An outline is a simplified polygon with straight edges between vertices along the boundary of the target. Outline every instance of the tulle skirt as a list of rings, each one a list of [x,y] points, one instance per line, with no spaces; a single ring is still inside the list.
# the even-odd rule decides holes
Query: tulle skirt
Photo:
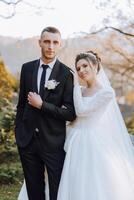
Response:
[[[117,147],[114,141],[106,141],[97,129],[91,132],[85,129],[86,130],[73,129],[66,141],[65,145],[65,149],[67,153],[62,174],[57,200],[134,200],[134,155],[131,150],[129,153],[124,149],[126,148]]]

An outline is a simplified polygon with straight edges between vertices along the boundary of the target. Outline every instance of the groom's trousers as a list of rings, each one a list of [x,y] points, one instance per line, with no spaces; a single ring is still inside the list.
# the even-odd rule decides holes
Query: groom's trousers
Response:
[[[64,149],[57,152],[48,152],[45,150],[43,150],[43,145],[41,141],[39,136],[35,134],[29,145],[23,148],[18,147],[19,152],[22,165],[24,173],[28,195],[29,200],[45,200],[45,179],[44,174],[45,168],[47,169],[49,184],[49,194],[50,200],[57,200],[57,196],[58,188],[61,176],[65,155]]]

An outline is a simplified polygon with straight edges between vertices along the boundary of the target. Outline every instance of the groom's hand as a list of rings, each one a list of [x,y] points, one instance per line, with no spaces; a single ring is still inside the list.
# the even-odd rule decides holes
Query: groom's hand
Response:
[[[28,98],[28,103],[34,107],[40,109],[42,105],[43,102],[40,96],[41,95],[36,94],[38,93],[33,92],[29,92],[28,96],[27,100]]]

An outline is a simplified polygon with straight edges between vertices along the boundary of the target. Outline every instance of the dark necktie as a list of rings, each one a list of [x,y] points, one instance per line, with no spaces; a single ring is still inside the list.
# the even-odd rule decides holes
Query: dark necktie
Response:
[[[47,65],[42,64],[44,65],[42,65],[43,71],[41,77],[40,85],[40,89],[39,93],[41,97],[42,98],[43,98],[45,86],[45,83],[46,71],[49,66]]]

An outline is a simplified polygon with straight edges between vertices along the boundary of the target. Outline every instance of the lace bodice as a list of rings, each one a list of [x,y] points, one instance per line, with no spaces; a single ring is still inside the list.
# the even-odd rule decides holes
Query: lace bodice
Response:
[[[83,121],[84,121],[84,124],[87,120],[88,124],[92,125],[91,124],[91,123],[95,124],[96,123],[102,118],[104,113],[105,113],[106,109],[108,109],[108,106],[115,95],[114,91],[111,87],[103,88],[99,89],[94,95],[85,97],[82,96],[82,91],[80,86],[79,85],[75,85],[74,88],[74,102],[77,118],[78,116],[77,122],[78,120],[78,124]]]

